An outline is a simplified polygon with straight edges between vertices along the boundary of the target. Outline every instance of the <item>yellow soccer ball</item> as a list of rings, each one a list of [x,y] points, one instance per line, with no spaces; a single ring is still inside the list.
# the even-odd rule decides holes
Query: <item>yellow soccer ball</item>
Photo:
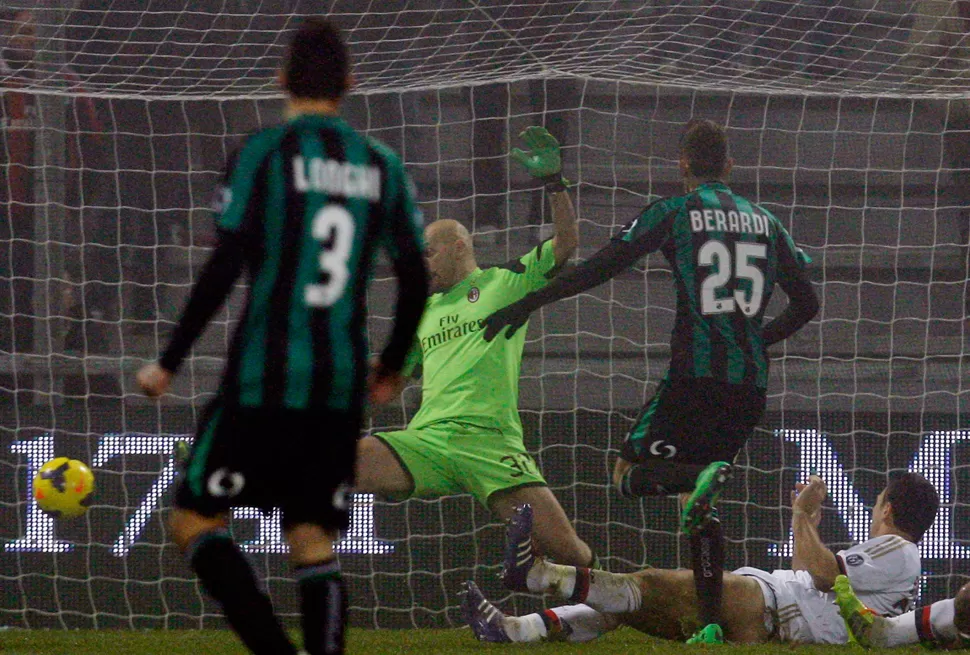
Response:
[[[81,516],[86,512],[93,497],[94,485],[94,477],[90,468],[82,462],[64,457],[58,457],[47,462],[41,466],[33,480],[33,489],[34,497],[41,510],[57,518],[65,518]]]

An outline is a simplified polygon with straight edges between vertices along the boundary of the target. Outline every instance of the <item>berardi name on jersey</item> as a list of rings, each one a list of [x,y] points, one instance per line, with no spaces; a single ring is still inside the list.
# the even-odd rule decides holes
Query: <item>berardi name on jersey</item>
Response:
[[[703,210],[690,210],[689,215],[692,232],[713,231],[736,233],[745,233],[759,235],[770,235],[770,223],[767,216],[755,213],[743,212],[732,210],[726,212],[720,209],[705,209]]]
[[[319,192],[351,198],[363,198],[375,202],[380,200],[381,190],[381,176],[380,169],[376,167],[351,164],[335,160],[316,157],[307,158],[296,156],[292,159],[295,190],[302,193],[309,191]]]

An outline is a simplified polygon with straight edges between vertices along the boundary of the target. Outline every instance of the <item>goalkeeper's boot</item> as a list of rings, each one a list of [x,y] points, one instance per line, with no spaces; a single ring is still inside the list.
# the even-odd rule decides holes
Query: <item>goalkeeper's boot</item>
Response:
[[[511,640],[505,630],[503,623],[503,613],[487,600],[474,582],[469,581],[464,584],[461,603],[461,614],[463,619],[470,627],[478,640],[488,642],[510,642]]]
[[[874,639],[878,641],[876,625],[877,619],[882,619],[874,611],[863,604],[856,596],[847,577],[839,574],[835,579],[833,587],[836,595],[836,603],[849,631],[851,641],[867,648],[872,647]]]
[[[721,461],[711,463],[701,472],[696,481],[695,488],[686,501],[681,516],[681,530],[686,534],[692,534],[703,526],[710,518],[714,510],[714,506],[722,493],[727,483],[733,477],[733,468],[729,463]]]
[[[531,505],[525,504],[514,509],[513,515],[507,523],[507,541],[501,577],[506,587],[511,590],[524,592],[528,591],[527,580],[528,574],[536,562],[536,558],[532,546],[532,537],[533,511]]]
[[[687,640],[686,644],[724,644],[724,638],[722,629],[720,625],[713,623],[704,627]]]

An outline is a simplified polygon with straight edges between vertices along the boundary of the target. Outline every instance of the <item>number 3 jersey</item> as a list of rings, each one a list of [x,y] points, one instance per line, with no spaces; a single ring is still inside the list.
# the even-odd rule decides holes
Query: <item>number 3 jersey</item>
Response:
[[[388,148],[357,133],[339,117],[305,114],[250,136],[229,166],[215,203],[218,243],[195,288],[160,365],[173,372],[244,269],[248,273],[249,293],[245,310],[235,331],[220,392],[228,403],[249,407],[303,409],[360,410],[367,372],[366,291],[377,249],[386,248],[399,280],[397,321],[381,361],[394,371],[402,367],[423,309],[427,291],[420,220],[409,181],[398,157]]]
[[[790,295],[798,287],[808,285],[805,269],[808,258],[796,247],[787,231],[772,214],[733,192],[722,182],[700,184],[691,194],[655,201],[617,234],[613,240],[629,243],[640,256],[660,249],[671,266],[676,289],[677,307],[671,342],[670,378],[705,377],[732,384],[744,384],[766,389],[769,366],[762,321],[776,282]]]

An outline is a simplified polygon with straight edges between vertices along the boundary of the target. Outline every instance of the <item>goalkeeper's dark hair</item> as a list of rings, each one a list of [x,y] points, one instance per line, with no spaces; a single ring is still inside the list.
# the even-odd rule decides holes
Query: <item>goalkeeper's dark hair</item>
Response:
[[[324,18],[307,18],[292,38],[284,67],[285,77],[285,89],[294,97],[305,99],[323,99],[336,100],[341,98],[347,90],[350,64],[348,50],[342,39],[339,28]]]
[[[704,119],[692,119],[686,124],[680,143],[681,152],[687,160],[690,174],[695,177],[701,179],[721,178],[725,174],[729,157],[727,136],[723,127],[713,121]]]
[[[935,520],[940,502],[939,496],[934,486],[918,473],[907,472],[891,480],[885,489],[884,502],[891,503],[893,520],[895,527],[911,536],[918,543]]]

